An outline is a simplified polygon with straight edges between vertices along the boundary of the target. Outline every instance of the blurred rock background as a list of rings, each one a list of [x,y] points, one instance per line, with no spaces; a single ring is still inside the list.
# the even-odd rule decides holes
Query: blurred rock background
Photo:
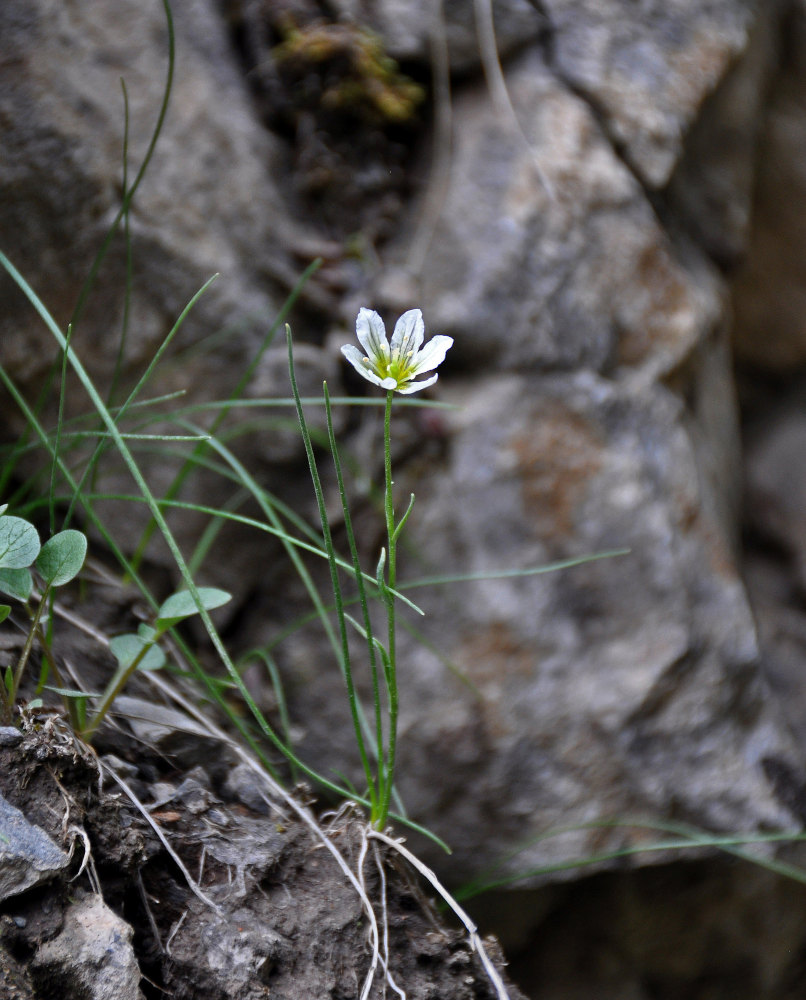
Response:
[[[420,848],[454,886],[500,862],[505,876],[655,840],[647,830],[591,828],[538,840],[552,828],[632,816],[680,822],[719,833],[796,829],[806,817],[806,4],[801,0],[475,0],[175,0],[177,63],[165,128],[129,216],[134,274],[124,382],[142,370],[190,297],[214,271],[222,274],[188,317],[152,393],[188,388],[194,401],[225,398],[308,263],[324,258],[292,312],[305,391],[364,392],[338,358],[360,305],[378,308],[390,325],[405,308],[422,307],[428,331],[456,338],[433,395],[456,409],[399,411],[395,435],[399,495],[417,494],[400,578],[525,568],[611,548],[631,553],[556,574],[471,582],[413,592],[429,616],[401,640],[401,791],[410,813],[454,845],[450,859]],[[158,114],[168,61],[164,11],[156,0],[5,0],[0,10],[0,244],[62,324],[66,323],[123,194],[124,78],[129,102],[128,183],[132,182]],[[745,864],[716,857],[681,863],[646,854],[626,872],[536,876],[523,888],[479,898],[479,914],[503,935],[525,990],[536,998],[796,998],[806,989],[804,891]],[[227,530],[204,566],[205,580],[239,593],[228,639],[237,650],[269,642],[305,605],[276,546]],[[340,681],[325,644],[310,633],[279,653],[301,755],[323,770],[353,759]],[[116,239],[76,328],[74,345],[101,383],[112,379],[125,300],[125,246]],[[49,335],[9,278],[0,276],[0,362],[29,395],[37,394],[53,356]],[[238,456],[287,501],[314,515],[303,454],[286,423],[240,437]],[[343,419],[344,444],[373,475],[381,470],[377,412],[367,407]],[[268,351],[248,390],[253,397],[288,395],[282,345]],[[369,559],[378,552],[382,520],[366,489],[355,512]],[[185,496],[227,503],[228,484],[198,480]],[[108,509],[124,539],[139,537],[130,509]],[[4,397],[0,435],[12,440],[23,425]],[[157,491],[173,477],[162,461],[144,458]],[[175,522],[186,545],[202,530],[197,518]]]

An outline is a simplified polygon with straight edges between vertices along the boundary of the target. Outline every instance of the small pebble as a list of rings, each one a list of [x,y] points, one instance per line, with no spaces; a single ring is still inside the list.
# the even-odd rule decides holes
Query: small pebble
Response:
[[[7,747],[14,746],[21,742],[23,738],[23,733],[15,727],[11,726],[2,726],[0,729],[0,746]]]

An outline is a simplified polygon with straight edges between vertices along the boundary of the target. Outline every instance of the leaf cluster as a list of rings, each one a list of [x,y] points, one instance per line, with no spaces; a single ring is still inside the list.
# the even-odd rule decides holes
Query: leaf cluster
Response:
[[[102,695],[64,687],[52,649],[51,630],[43,628],[43,622],[48,621],[52,592],[76,578],[84,565],[88,548],[86,535],[75,529],[66,529],[55,534],[42,545],[36,527],[24,517],[6,514],[7,505],[0,506],[0,592],[23,605],[31,623],[17,664],[7,666],[3,673],[1,710],[4,721],[11,722],[26,664],[37,639],[44,654],[37,689],[37,696],[46,688],[62,697],[76,733],[89,742],[120,692],[136,670],[158,670],[166,664],[166,656],[158,644],[165,633],[190,616],[222,606],[230,600],[230,594],[216,588],[198,588],[196,597],[187,590],[181,590],[168,597],[159,607],[152,625],[141,624],[135,633],[118,635],[109,640],[109,647],[118,663],[117,668]],[[10,617],[12,606],[0,603],[0,624]],[[88,716],[88,703],[98,701],[97,709]],[[53,687],[46,683],[51,674],[57,683]]]
[[[0,710],[5,721],[11,721],[18,691],[35,639],[39,639],[44,652],[43,673],[40,677],[40,685],[44,684],[48,667],[58,676],[50,650],[50,644],[42,626],[43,613],[49,605],[53,590],[66,584],[75,578],[83,567],[87,551],[87,536],[75,529],[67,529],[54,534],[42,545],[36,526],[24,518],[7,514],[7,504],[0,507],[0,592],[22,604],[27,611],[31,622],[21,654],[16,664],[6,666],[0,691]],[[0,604],[0,623],[11,615],[12,605]],[[36,602],[36,610],[31,610],[32,601]]]

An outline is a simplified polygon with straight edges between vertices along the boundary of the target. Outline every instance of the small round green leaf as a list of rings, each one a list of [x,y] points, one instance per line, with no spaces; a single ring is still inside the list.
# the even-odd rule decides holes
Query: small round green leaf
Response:
[[[54,535],[43,545],[35,564],[38,571],[48,586],[62,586],[74,578],[81,571],[87,552],[87,539],[83,533],[74,529],[68,529]]]
[[[0,624],[7,618],[11,611],[11,607],[7,605],[0,604]]]
[[[27,568],[33,563],[40,551],[40,543],[38,533],[32,524],[22,518],[3,514],[0,518],[0,567],[7,568]]]
[[[138,665],[137,669],[144,670],[158,670],[166,663],[165,655],[158,645],[149,645],[141,636],[134,634],[126,634],[111,638],[109,645],[121,668],[127,669],[141,653],[144,648],[149,647]]]
[[[33,587],[33,581],[30,571],[26,568],[0,568],[0,592],[23,603],[29,600]]]
[[[198,613],[198,608],[194,599],[190,592],[185,590],[177,592],[165,600],[159,609],[156,624],[157,628],[163,631],[184,619]],[[197,589],[204,610],[212,610],[225,604],[232,599],[230,594],[217,588],[202,587]]]

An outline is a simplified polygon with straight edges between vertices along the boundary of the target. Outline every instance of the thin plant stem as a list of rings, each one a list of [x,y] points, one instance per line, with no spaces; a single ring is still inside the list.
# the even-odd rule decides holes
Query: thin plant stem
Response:
[[[376,755],[380,765],[378,774],[379,796],[383,796],[385,788],[383,780],[383,723],[375,638],[373,632],[364,582],[364,576],[361,569],[343,476],[341,462],[333,425],[331,403],[326,381],[323,385],[329,443],[335,468],[344,518],[345,530],[352,559],[364,626],[364,632],[367,643],[373,694],[376,736]]]
[[[123,313],[117,354],[107,398],[107,406],[111,408],[115,404],[119,382],[122,376],[124,367],[130,320],[133,267],[133,260],[129,204],[126,204],[126,210],[122,219],[126,266],[125,270],[126,278],[124,286]],[[128,171],[130,116],[128,93],[125,80],[120,78],[123,102],[124,126],[122,148],[122,190],[124,194],[124,204],[128,187]]]
[[[191,310],[217,277],[213,275],[202,286],[187,303],[172,328],[162,342],[142,375],[124,403],[118,408],[108,411],[114,416],[116,423],[120,424],[124,416],[135,401],[137,396],[144,387]],[[79,492],[83,490],[85,483],[93,478],[99,459],[107,445],[111,436],[99,434],[99,440],[92,455],[88,461],[66,515],[65,524],[69,523],[74,511]],[[137,568],[136,560],[132,560],[133,565]]]
[[[391,416],[394,390],[387,390],[384,420],[384,454],[385,488],[384,504],[388,544],[386,576],[386,585],[383,590],[383,598],[387,615],[387,636],[386,655],[383,659],[388,702],[388,725],[387,742],[381,766],[383,777],[380,809],[374,825],[382,830],[388,816],[391,792],[394,781],[394,773],[396,754],[398,715],[398,693],[396,675],[396,638],[395,599],[392,593],[396,586],[396,556],[397,534],[395,523],[391,458]]]
[[[121,222],[128,213],[135,194],[146,173],[152,158],[165,121],[173,85],[175,62],[175,37],[170,0],[162,0],[166,21],[168,49],[167,72],[163,95],[155,126],[152,132],[147,149],[132,183],[123,193],[122,203],[112,222],[81,289],[70,320],[70,326],[74,328],[83,312],[88,297],[95,283],[99,271]]]
[[[252,360],[231,394],[213,420],[210,430],[211,436],[216,434],[231,410],[239,401],[265,353],[271,344],[278,328],[290,311],[308,280],[322,264],[321,259],[317,258],[307,268],[287,298],[274,322],[269,329]],[[205,443],[200,443],[178,472],[162,499],[171,500],[178,496],[185,482],[194,470],[196,461],[205,451]],[[153,517],[144,530],[132,558],[133,565],[138,568],[144,556],[150,540],[158,526]]]
[[[370,800],[372,804],[371,813],[375,814],[378,791],[367,752],[363,735],[357,695],[352,674],[346,620],[338,571],[338,565],[333,545],[323,492],[311,441],[299,395],[294,366],[292,337],[290,326],[286,325],[290,380],[304,445],[317,501],[318,509],[329,566],[341,641],[342,672],[346,685],[350,710],[358,748],[366,778]]]

